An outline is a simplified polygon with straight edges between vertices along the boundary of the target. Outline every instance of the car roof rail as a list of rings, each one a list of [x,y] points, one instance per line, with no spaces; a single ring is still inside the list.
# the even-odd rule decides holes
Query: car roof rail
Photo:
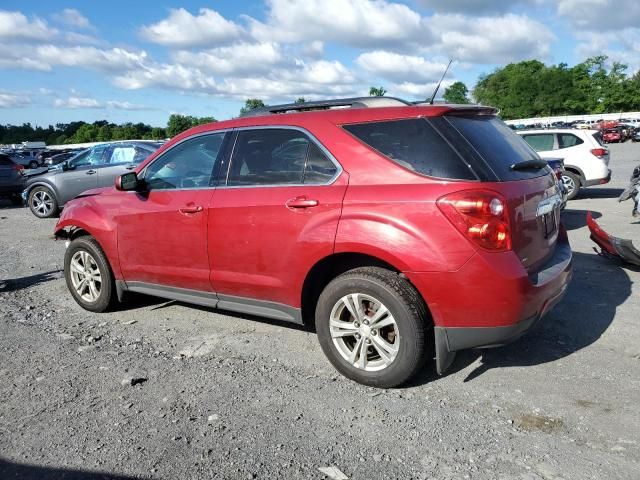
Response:
[[[359,97],[306,102],[267,106],[251,110],[241,115],[241,117],[261,116],[275,114],[312,111],[317,110],[325,110],[339,108],[362,108],[385,107],[391,107],[412,106],[412,103],[406,101],[395,97],[388,97],[370,96],[368,97]]]

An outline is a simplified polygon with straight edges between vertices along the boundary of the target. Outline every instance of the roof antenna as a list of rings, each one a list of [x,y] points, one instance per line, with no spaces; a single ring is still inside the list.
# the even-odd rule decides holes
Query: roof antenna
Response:
[[[445,77],[452,62],[451,58],[443,74],[430,99],[428,103],[431,105],[433,105],[437,93],[441,85],[441,84]]]

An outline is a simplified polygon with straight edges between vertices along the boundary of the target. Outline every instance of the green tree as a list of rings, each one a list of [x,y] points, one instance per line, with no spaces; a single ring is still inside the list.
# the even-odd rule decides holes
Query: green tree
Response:
[[[370,87],[369,92],[369,96],[376,96],[380,97],[383,96],[388,92],[382,87]]]
[[[246,100],[245,105],[241,108],[240,112],[240,116],[241,116],[247,113],[252,110],[265,107],[266,106],[264,102],[260,99],[252,98]]]
[[[171,114],[168,120],[167,124],[166,133],[168,137],[173,137],[178,134],[191,128],[192,124],[191,119],[187,116],[182,115],[178,114]]]
[[[445,88],[443,97],[446,102],[456,104],[466,104],[470,103],[468,96],[468,88],[462,81],[458,81],[453,83],[450,87]]]
[[[298,97],[300,98],[296,99],[294,103],[298,104],[305,103],[306,101],[304,97]]]

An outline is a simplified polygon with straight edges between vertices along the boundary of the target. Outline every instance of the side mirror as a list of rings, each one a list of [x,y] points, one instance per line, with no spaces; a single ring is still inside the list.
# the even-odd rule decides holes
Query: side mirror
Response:
[[[122,191],[133,191],[137,189],[140,183],[137,176],[136,172],[129,172],[118,176],[115,180],[115,189]]]

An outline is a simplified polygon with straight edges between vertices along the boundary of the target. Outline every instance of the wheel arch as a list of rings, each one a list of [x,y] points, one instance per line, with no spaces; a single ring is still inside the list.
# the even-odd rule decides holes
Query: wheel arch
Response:
[[[303,282],[301,294],[301,308],[302,318],[305,325],[314,325],[315,307],[320,294],[329,282],[341,274],[353,269],[361,267],[380,267],[398,274],[402,275],[401,268],[379,257],[368,254],[356,252],[337,252],[318,260],[308,272]],[[422,298],[425,303],[428,307],[426,299]],[[408,282],[408,278],[404,277]],[[416,287],[416,291],[420,294]]]
[[[27,193],[27,200],[32,190],[38,187],[45,187],[52,191],[56,198],[59,207],[63,206],[62,205],[59,200],[60,196],[58,190],[53,184],[43,180],[39,180],[35,182],[26,186],[25,190]]]
[[[578,167],[573,165],[569,165],[569,166],[565,165],[564,170],[576,174],[579,178],[580,181],[583,186],[586,182],[586,178],[583,171]]]

